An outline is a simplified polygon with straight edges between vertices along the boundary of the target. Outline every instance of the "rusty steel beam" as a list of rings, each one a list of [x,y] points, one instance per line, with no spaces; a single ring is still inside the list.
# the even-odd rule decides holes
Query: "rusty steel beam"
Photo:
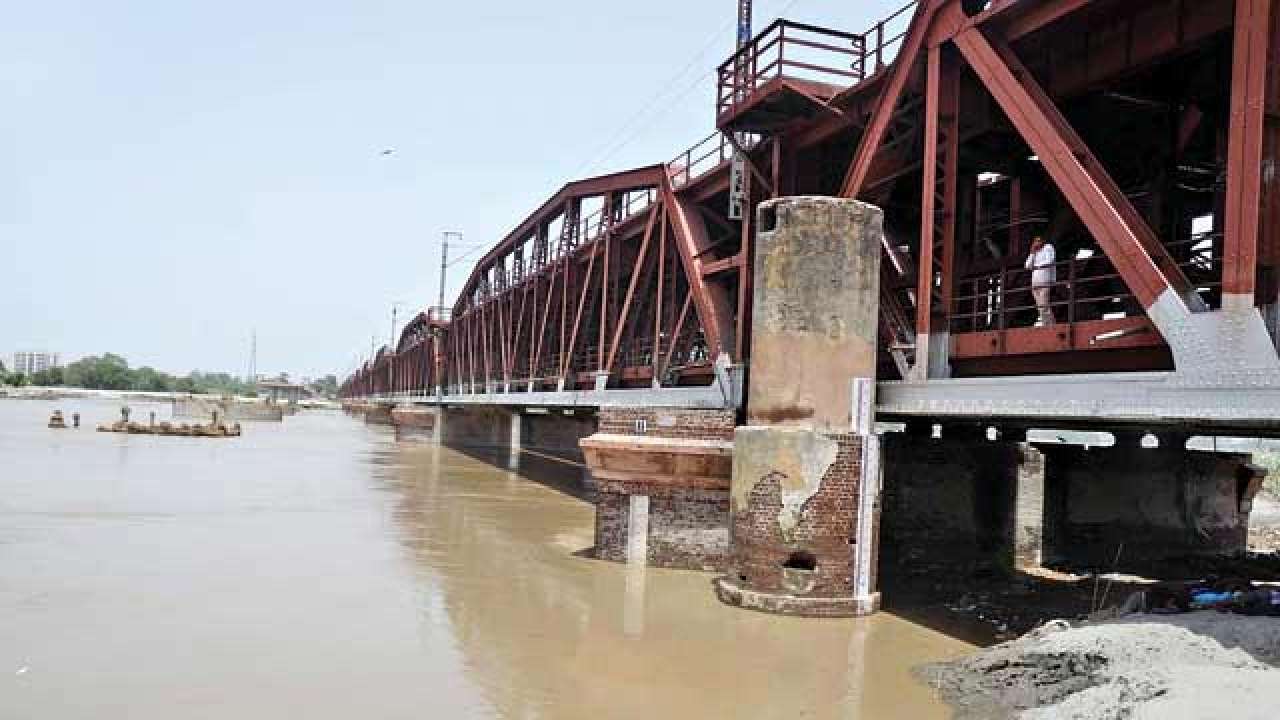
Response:
[[[557,274],[552,272],[542,310],[542,317],[539,323],[536,343],[531,343],[530,347],[532,348],[530,363],[530,369],[528,377],[530,381],[536,379],[538,364],[541,360],[546,334],[546,328],[554,300]],[[536,312],[537,304],[531,309]]]
[[[974,27],[989,24],[999,24],[1001,33],[1008,42],[1012,42],[1043,28],[1069,15],[1076,13],[1092,4],[1096,0],[1041,0],[1037,2],[1029,2],[1025,0],[995,0],[985,11],[971,18],[958,28],[953,27],[948,34],[934,35],[934,41],[941,42],[952,39],[957,32]]]
[[[659,244],[657,270],[657,284],[655,302],[651,363],[655,380],[661,382],[658,375],[659,357],[661,350],[663,299],[665,274],[668,217],[665,204],[663,203],[663,209],[659,226]]]
[[[680,313],[672,334],[672,342],[668,350],[662,365],[659,377],[666,374],[671,365],[672,360],[677,346],[677,341],[682,331],[687,319],[690,310],[694,303],[694,294],[691,289],[686,295],[685,299],[682,305]]]
[[[583,314],[587,301],[588,292],[592,285],[592,276],[596,257],[599,253],[591,252],[588,264],[583,280],[573,324],[569,337],[569,342],[562,359],[559,379],[561,383],[565,382],[572,362],[572,355],[576,347],[576,343]]]
[[[957,192],[958,188],[960,127],[959,121],[960,105],[960,70],[957,59],[945,56],[941,67],[938,105],[938,132],[941,136],[941,156],[938,160],[941,177],[941,211],[936,223],[934,260],[938,264],[939,280],[934,289],[935,295],[929,329],[931,333],[948,333],[955,276],[955,246],[958,216]]]
[[[908,80],[918,54],[924,46],[937,5],[936,0],[921,0],[916,10],[907,35],[891,69],[888,82],[881,91],[869,124],[860,141],[852,163],[841,186],[840,197],[857,199],[862,192],[876,154],[880,147]]]
[[[501,365],[502,380],[505,384],[510,382],[510,375],[509,358],[507,350],[508,342],[508,326],[507,319],[503,311],[503,306],[507,304],[510,294],[504,293],[496,299],[497,338],[500,352],[499,358]]]
[[[928,364],[928,339],[936,274],[934,265],[937,186],[938,135],[941,75],[941,47],[935,46],[928,50],[926,68],[925,136],[921,201],[919,255],[917,265],[916,342],[917,353],[916,360],[917,365]]]
[[[920,256],[917,267],[916,335],[914,377],[924,378],[947,375],[945,355],[949,342],[948,336],[954,274],[956,200],[959,142],[959,69],[955,61],[944,62],[944,47],[932,46],[927,50],[926,71],[925,134],[920,229]]]
[[[564,210],[566,204],[578,198],[598,196],[607,193],[619,193],[648,188],[656,188],[660,180],[666,173],[665,165],[657,164],[568,183],[510,232],[491,250],[480,258],[458,296],[465,298],[476,288],[483,274],[491,268],[497,259],[507,254],[517,247],[543,224],[551,221]]]
[[[1270,21],[1270,0],[1237,0],[1234,33],[1227,182],[1225,252],[1223,282],[1224,304],[1232,303],[1245,307],[1253,307],[1257,270],[1257,256],[1260,227],[1267,68]]]
[[[643,269],[659,208],[659,203],[655,203],[651,208],[644,233],[642,242],[632,269],[627,291],[603,368],[604,372],[612,372],[616,356],[631,309],[638,280]],[[602,346],[601,353],[605,352]]]
[[[1096,158],[1007,45],[990,42],[981,29],[970,28],[955,35],[955,43],[980,80],[1033,151],[1083,223],[1087,227],[1142,304],[1148,310],[1163,298],[1171,315],[1184,315],[1203,308],[1194,289],[1149,227]],[[1165,326],[1161,332],[1172,332],[1172,328]]]
[[[674,192],[668,177],[661,184],[663,200],[669,214],[676,245],[681,257],[693,300],[707,341],[709,354],[713,359],[722,354],[732,355],[735,348],[733,306],[726,290],[718,284],[707,281],[704,272],[705,267],[704,254],[710,245],[704,221],[694,202]]]

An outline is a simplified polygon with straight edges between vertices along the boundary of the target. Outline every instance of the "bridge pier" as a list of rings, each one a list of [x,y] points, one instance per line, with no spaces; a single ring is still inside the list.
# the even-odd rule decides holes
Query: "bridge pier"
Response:
[[[719,599],[731,605],[776,613],[822,616],[864,615],[877,611],[880,600],[875,576],[879,542],[880,439],[873,430],[874,380],[876,367],[879,273],[882,215],[878,208],[857,202],[827,198],[786,198],[762,204],[758,209],[748,426],[736,428],[731,489],[730,558],[728,573],[714,583]]]
[[[600,559],[648,564],[652,566],[717,571],[724,568],[729,542],[729,483],[735,420],[734,411],[660,408],[605,408],[600,411],[598,433],[580,441],[594,482],[596,503],[595,554]]]
[[[1015,437],[993,441],[974,432],[958,432],[948,426],[940,438],[900,433],[884,435],[884,499],[882,529],[885,549],[883,563],[887,573],[896,569],[912,573],[927,565],[996,567],[1010,572],[1042,565],[1045,533],[1045,463],[1040,449]]]
[[[425,440],[436,444],[443,424],[443,414],[439,407],[408,405],[395,407],[391,411],[391,422],[395,426],[397,439],[410,439]]]
[[[389,425],[393,424],[392,411],[394,405],[390,403],[376,402],[367,403],[364,409],[364,418],[366,423],[374,424]]]
[[[1265,471],[1251,464],[1250,455],[1189,450],[1177,445],[1151,448],[1129,445],[1087,448],[1067,445],[1048,445],[1041,447],[1046,459],[1046,512],[1055,530],[1046,549],[1049,561],[1071,566],[1112,567],[1139,573],[1156,568],[1166,559],[1190,556],[1234,556],[1246,551],[1250,508]]]
[[[522,422],[522,416],[520,410],[511,410],[509,420],[510,432],[508,465],[509,469],[515,470],[519,467],[522,450],[521,440]]]
[[[1247,455],[1187,450],[1177,442],[1152,449],[1137,442],[1143,433],[1119,433],[1124,442],[1111,447],[1088,447],[1053,443],[1033,444],[1021,441],[1022,431],[991,442],[946,426],[940,439],[898,432],[885,437],[885,491],[882,530],[886,548],[883,563],[886,573],[920,574],[927,567],[945,567],[950,574],[987,567],[1016,572],[1045,565],[1080,570],[1103,568],[1161,576],[1161,562],[1189,556],[1231,556],[1245,552],[1250,504],[1263,476]]]

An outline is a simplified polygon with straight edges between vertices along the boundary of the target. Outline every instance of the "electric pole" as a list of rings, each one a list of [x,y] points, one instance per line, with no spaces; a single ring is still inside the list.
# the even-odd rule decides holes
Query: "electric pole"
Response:
[[[743,146],[746,137],[745,133],[738,133],[730,168],[730,176],[728,218],[732,220],[742,219],[747,201],[745,185],[746,181],[746,159],[739,148]],[[740,50],[750,43],[752,28],[752,0],[738,0],[738,10],[736,48]],[[738,55],[735,71],[736,96],[740,99],[750,93],[751,88],[746,87],[748,59]]]
[[[443,231],[442,236],[441,261],[440,270],[438,312],[441,316],[437,319],[444,320],[443,315],[445,307],[446,286],[446,277],[448,262],[448,250],[450,237],[457,237],[460,241],[463,235],[460,231]]]
[[[391,330],[390,339],[388,347],[394,349],[397,347],[396,338],[397,312],[400,303],[393,303],[391,311]]]
[[[256,383],[256,328],[251,331],[251,346],[247,381],[250,383]]]

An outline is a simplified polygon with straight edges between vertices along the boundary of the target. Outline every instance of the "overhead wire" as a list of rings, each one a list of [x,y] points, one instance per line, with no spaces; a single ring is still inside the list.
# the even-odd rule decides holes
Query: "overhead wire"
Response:
[[[601,162],[600,154],[607,154],[618,139],[622,137],[668,94],[676,82],[680,80],[691,70],[697,66],[698,62],[724,38],[736,22],[736,18],[731,17],[728,22],[724,23],[689,61],[673,76],[663,82],[661,88],[644,103],[639,111],[635,113],[602,145],[600,150],[581,164],[575,174],[593,168]]]
[[[670,98],[657,114],[644,119],[651,121],[664,117],[703,82],[716,72],[717,68],[713,66],[695,79],[676,95]],[[593,170],[602,165],[642,135],[647,123],[640,126],[589,164],[582,166],[587,170]],[[710,47],[720,40],[725,31],[735,23],[731,22],[714,37],[683,70],[663,85],[668,87],[686,73],[688,68],[693,66]],[[782,16],[797,4],[800,0],[790,0],[772,16],[775,18]],[[651,104],[635,115],[624,127],[632,126],[649,111]],[[666,90],[662,90],[657,97],[660,98]]]

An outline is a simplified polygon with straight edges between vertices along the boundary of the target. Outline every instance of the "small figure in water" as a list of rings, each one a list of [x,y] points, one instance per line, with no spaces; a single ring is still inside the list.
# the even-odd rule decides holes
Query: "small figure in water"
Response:
[[[65,421],[61,410],[55,410],[49,420],[48,425],[49,428],[58,429],[65,429],[66,427]]]
[[[80,413],[76,412],[72,414],[73,423],[73,427],[77,429],[80,427]]]

